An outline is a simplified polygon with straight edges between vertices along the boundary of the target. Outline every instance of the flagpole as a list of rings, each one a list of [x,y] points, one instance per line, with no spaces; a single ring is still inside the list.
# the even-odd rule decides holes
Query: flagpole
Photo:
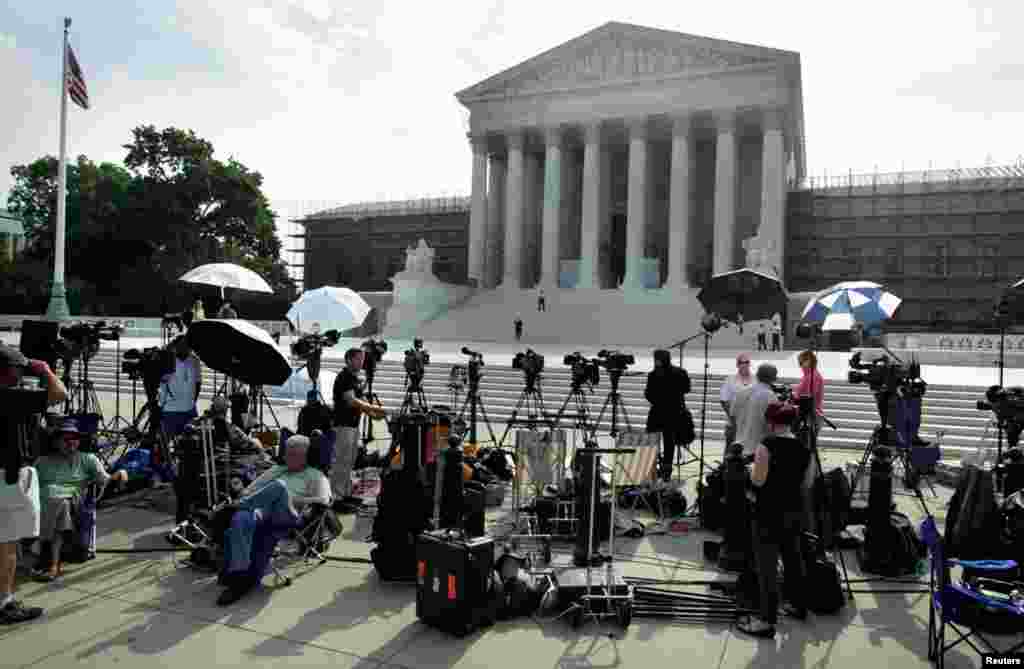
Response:
[[[57,213],[54,252],[54,266],[50,300],[46,316],[48,320],[59,322],[70,318],[64,283],[65,277],[66,203],[66,130],[68,86],[67,75],[68,30],[71,25],[71,18],[65,18],[62,55],[61,105],[60,112],[60,138],[57,199]]]

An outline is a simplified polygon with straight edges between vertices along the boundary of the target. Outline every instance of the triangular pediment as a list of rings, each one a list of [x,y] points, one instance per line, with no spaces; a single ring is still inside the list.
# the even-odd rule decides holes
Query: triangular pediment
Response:
[[[457,96],[462,102],[498,95],[526,94],[671,76],[712,72],[778,62],[796,54],[784,51],[615,22],[611,22],[459,92]]]

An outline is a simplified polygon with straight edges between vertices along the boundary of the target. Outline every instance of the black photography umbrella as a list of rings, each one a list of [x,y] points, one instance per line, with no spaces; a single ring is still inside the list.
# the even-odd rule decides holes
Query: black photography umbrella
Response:
[[[189,345],[207,367],[247,384],[257,386],[280,386],[287,382],[292,372],[288,359],[278,348],[268,332],[247,321],[236,319],[220,320],[195,321],[189,329],[187,339]]]
[[[749,321],[770,319],[775,313],[785,313],[788,297],[779,279],[770,275],[745,268],[714,275],[699,293],[697,297],[708,313],[715,313],[727,319],[738,320],[737,315],[742,315],[744,321]]]

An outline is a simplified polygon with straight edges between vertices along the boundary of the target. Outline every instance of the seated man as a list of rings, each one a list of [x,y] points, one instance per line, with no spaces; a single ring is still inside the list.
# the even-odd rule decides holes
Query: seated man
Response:
[[[227,606],[237,601],[260,583],[268,565],[274,539],[272,534],[283,529],[298,528],[302,522],[302,514],[316,504],[328,506],[330,502],[330,485],[325,475],[307,464],[310,442],[307,437],[297,435],[290,438],[286,444],[285,465],[278,465],[268,470],[244,490],[225,534],[225,563],[223,580],[228,589],[218,598],[218,605]]]
[[[35,575],[39,580],[51,581],[62,574],[61,550],[67,533],[75,531],[86,487],[95,482],[102,489],[110,480],[127,481],[127,473],[123,470],[114,473],[113,478],[108,474],[96,456],[79,452],[80,434],[76,421],[72,419],[64,419],[55,438],[58,452],[41,456],[36,464],[40,484],[41,524],[39,537],[42,543],[41,564]]]

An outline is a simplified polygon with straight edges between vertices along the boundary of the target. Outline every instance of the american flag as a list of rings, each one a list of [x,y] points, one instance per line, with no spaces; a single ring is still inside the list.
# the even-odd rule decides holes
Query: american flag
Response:
[[[81,69],[75,56],[70,44],[67,48],[68,68],[66,84],[68,88],[68,92],[73,102],[83,109],[89,110],[89,100],[87,88]]]

